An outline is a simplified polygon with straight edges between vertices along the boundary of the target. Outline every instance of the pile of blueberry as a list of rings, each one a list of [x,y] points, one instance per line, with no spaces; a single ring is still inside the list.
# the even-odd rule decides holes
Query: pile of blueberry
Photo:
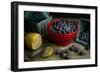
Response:
[[[81,32],[79,38],[81,40],[88,43],[90,42],[90,36],[89,32]]]
[[[63,34],[69,34],[76,31],[76,23],[73,21],[72,23],[70,20],[66,20],[62,18],[63,19],[58,20],[60,21],[53,22],[53,26],[51,28],[52,31],[55,32]]]
[[[69,59],[69,55],[68,50],[62,50],[64,51],[59,50],[55,52],[57,53],[56,54],[60,56],[61,58],[65,59]]]

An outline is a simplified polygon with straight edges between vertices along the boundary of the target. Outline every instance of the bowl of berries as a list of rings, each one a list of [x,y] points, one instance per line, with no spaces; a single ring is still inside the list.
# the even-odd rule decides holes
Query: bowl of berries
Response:
[[[70,44],[76,36],[78,31],[78,20],[70,19],[61,18],[59,19],[53,19],[52,21],[48,22],[47,30],[48,34],[48,40],[60,46],[66,46]]]

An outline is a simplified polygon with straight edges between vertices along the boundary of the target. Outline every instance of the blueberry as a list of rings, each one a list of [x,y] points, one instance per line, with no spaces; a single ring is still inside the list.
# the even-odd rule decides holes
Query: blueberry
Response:
[[[64,22],[64,20],[65,19],[61,18],[61,21]]]
[[[60,57],[64,59],[68,59],[68,54],[64,52],[63,51],[60,55]]]
[[[64,29],[60,28],[61,31]]]
[[[84,55],[87,54],[83,51],[82,51],[78,54],[80,55]]]
[[[66,34],[66,31],[64,31],[64,34]]]
[[[64,31],[66,34],[66,30],[65,29],[61,30]]]
[[[66,27],[62,27],[63,31],[65,28]]]
[[[63,21],[61,21],[60,23],[62,26],[63,22]]]
[[[68,28],[66,28],[66,32],[68,32]]]
[[[65,53],[68,53],[68,50],[65,50]]]
[[[78,48],[73,45],[72,48],[74,52],[78,52],[79,50],[79,48]]]
[[[60,32],[63,34],[66,32],[62,31]]]
[[[73,49],[74,52],[78,52],[78,49],[76,48]]]
[[[65,56],[64,59],[69,59],[69,57],[67,56]]]
[[[60,25],[57,25],[58,28],[60,28]]]
[[[61,33],[60,29],[58,32],[59,33]]]
[[[70,34],[68,33],[70,32],[66,31],[67,34]]]
[[[71,47],[68,49],[71,51],[73,51],[73,48]]]

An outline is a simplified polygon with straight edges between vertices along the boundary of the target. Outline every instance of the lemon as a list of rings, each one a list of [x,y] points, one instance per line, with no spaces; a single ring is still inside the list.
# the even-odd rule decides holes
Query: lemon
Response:
[[[48,57],[52,55],[54,50],[52,47],[47,47],[46,49],[45,47],[44,53],[43,51],[42,57]]]
[[[25,42],[28,48],[35,50],[37,50],[40,46],[41,48],[42,42],[42,38],[40,34],[38,33],[29,33],[27,34],[26,34],[25,38]]]

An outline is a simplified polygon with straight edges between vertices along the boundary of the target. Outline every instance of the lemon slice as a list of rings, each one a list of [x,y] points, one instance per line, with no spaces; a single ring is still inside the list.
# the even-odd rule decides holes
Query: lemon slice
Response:
[[[40,34],[36,33],[28,33],[25,37],[25,42],[28,48],[35,50],[37,50],[40,46],[41,48],[42,42],[42,38]]]
[[[52,47],[49,47],[45,48],[45,49],[43,53],[42,57],[48,57],[52,55],[54,50]]]

